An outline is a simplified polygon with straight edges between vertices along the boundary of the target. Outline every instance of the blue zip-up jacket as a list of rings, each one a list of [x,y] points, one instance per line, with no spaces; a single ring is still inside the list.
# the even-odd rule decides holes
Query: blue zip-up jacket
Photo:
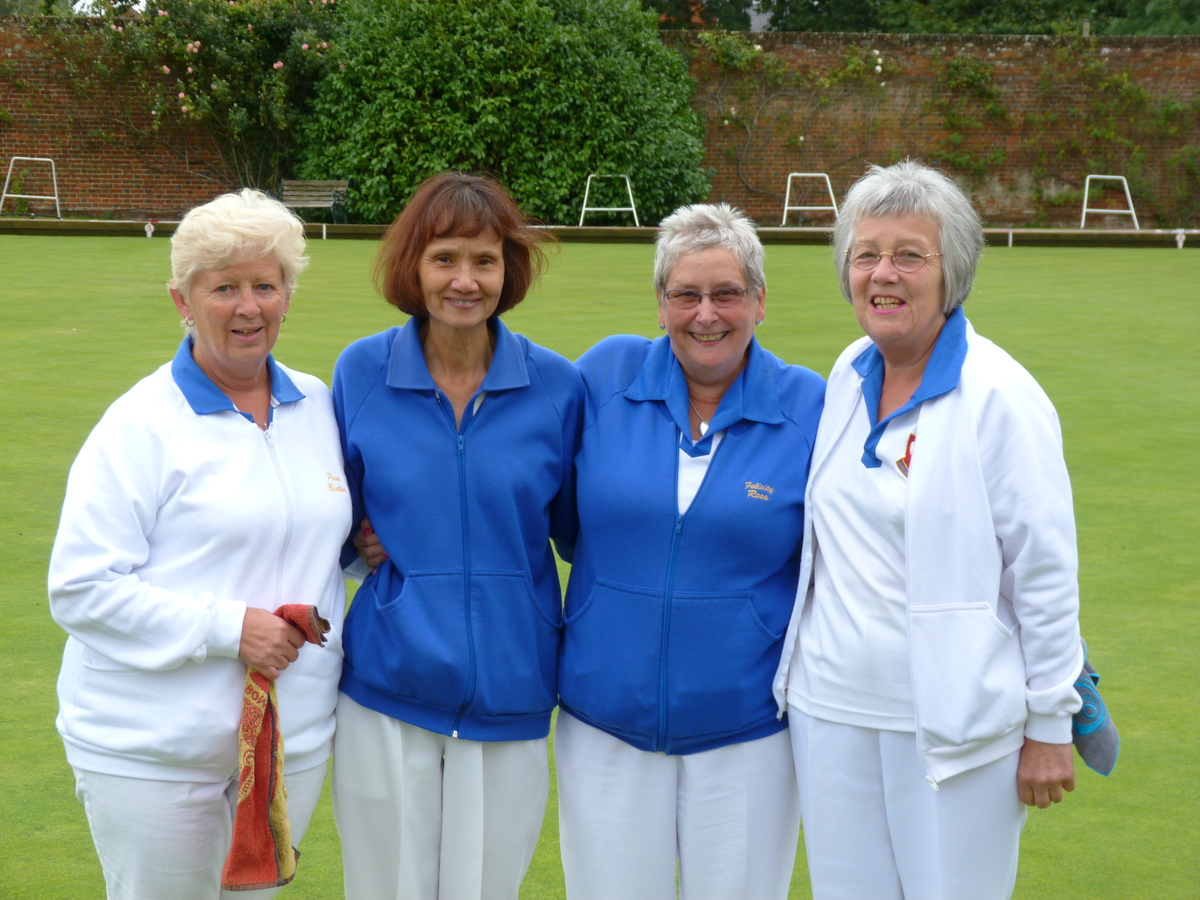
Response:
[[[807,474],[824,395],[824,379],[806,368],[787,365],[751,340],[747,365],[720,403],[707,438],[691,446],[686,381],[667,339],[616,336],[600,342],[576,362],[588,390],[584,432],[576,462],[577,498],[580,526],[567,595],[565,630],[559,665],[560,705],[572,715],[642,750],[686,754],[767,736],[787,727],[777,714],[771,686],[796,594]],[[713,432],[726,429],[695,499],[684,515],[678,513],[677,478],[679,451],[706,452]]]
[[[433,732],[479,741],[525,740],[546,737],[556,697],[555,669],[561,624],[561,593],[550,537],[568,560],[576,529],[572,462],[582,421],[583,385],[571,362],[509,331],[497,318],[488,323],[496,337],[494,357],[479,391],[456,428],[453,407],[427,371],[416,319],[407,324],[350,344],[336,363],[333,392],[356,524],[366,514],[390,557],[361,586],[346,617],[342,691],[363,706]]]

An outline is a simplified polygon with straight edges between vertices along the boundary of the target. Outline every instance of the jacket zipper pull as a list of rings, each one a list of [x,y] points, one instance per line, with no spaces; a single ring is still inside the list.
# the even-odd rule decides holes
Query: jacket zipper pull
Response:
[[[938,782],[934,779],[932,775],[927,775],[926,780],[932,787],[934,791],[940,790]]]

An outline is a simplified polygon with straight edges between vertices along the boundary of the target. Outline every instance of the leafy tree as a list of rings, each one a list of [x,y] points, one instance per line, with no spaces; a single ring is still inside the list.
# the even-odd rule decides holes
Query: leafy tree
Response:
[[[1123,16],[1113,18],[1105,29],[1106,33],[1118,35],[1191,35],[1200,34],[1200,0],[1125,0]]]
[[[588,173],[629,174],[642,221],[655,222],[680,204],[705,198],[710,184],[701,169],[703,123],[690,104],[693,86],[682,57],[662,44],[652,16],[630,0],[358,0],[343,9],[336,64],[321,83],[304,135],[303,177],[352,178],[349,211],[365,221],[383,222],[395,216],[424,177],[452,167],[489,172],[502,180],[529,213],[551,224],[577,220]]]
[[[659,27],[663,29],[681,29],[698,30],[719,28],[732,31],[745,31],[750,29],[750,12],[754,0],[642,0],[642,7],[657,14]]]
[[[1094,31],[1098,31],[1111,20],[1121,15],[1129,2],[1153,3],[1161,0],[1009,0],[999,3],[994,0],[761,0],[760,9],[773,13],[769,28],[774,30],[851,31],[894,33],[990,33],[1037,34],[1078,33],[1084,20],[1090,20]]]
[[[72,8],[68,0],[0,0],[0,15],[45,16],[67,16],[72,15]]]
[[[772,14],[767,28],[774,31],[846,32],[876,32],[882,30],[876,10],[877,0],[759,0],[759,8],[762,12]]]

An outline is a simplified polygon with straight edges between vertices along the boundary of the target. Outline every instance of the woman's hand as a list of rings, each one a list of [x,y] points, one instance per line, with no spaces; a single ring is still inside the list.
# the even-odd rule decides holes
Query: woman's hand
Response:
[[[1017,773],[1018,794],[1023,803],[1043,809],[1063,800],[1065,791],[1073,791],[1075,787],[1073,744],[1050,744],[1026,738],[1020,754]]]
[[[277,679],[281,671],[298,658],[299,649],[305,642],[303,633],[283,619],[264,609],[248,607],[243,622],[239,653],[239,657],[247,666],[256,670],[269,680]]]
[[[359,553],[360,558],[373,570],[389,558],[383,549],[377,534],[372,529],[369,519],[364,518],[359,532],[353,537],[353,542]]]

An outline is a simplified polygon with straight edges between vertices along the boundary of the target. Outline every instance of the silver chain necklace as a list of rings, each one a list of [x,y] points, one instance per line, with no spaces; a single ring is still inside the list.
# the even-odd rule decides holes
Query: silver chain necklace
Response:
[[[696,414],[699,420],[698,426],[698,430],[701,437],[705,436],[709,427],[709,423],[704,418],[696,407],[689,396],[689,404],[691,408]]]

